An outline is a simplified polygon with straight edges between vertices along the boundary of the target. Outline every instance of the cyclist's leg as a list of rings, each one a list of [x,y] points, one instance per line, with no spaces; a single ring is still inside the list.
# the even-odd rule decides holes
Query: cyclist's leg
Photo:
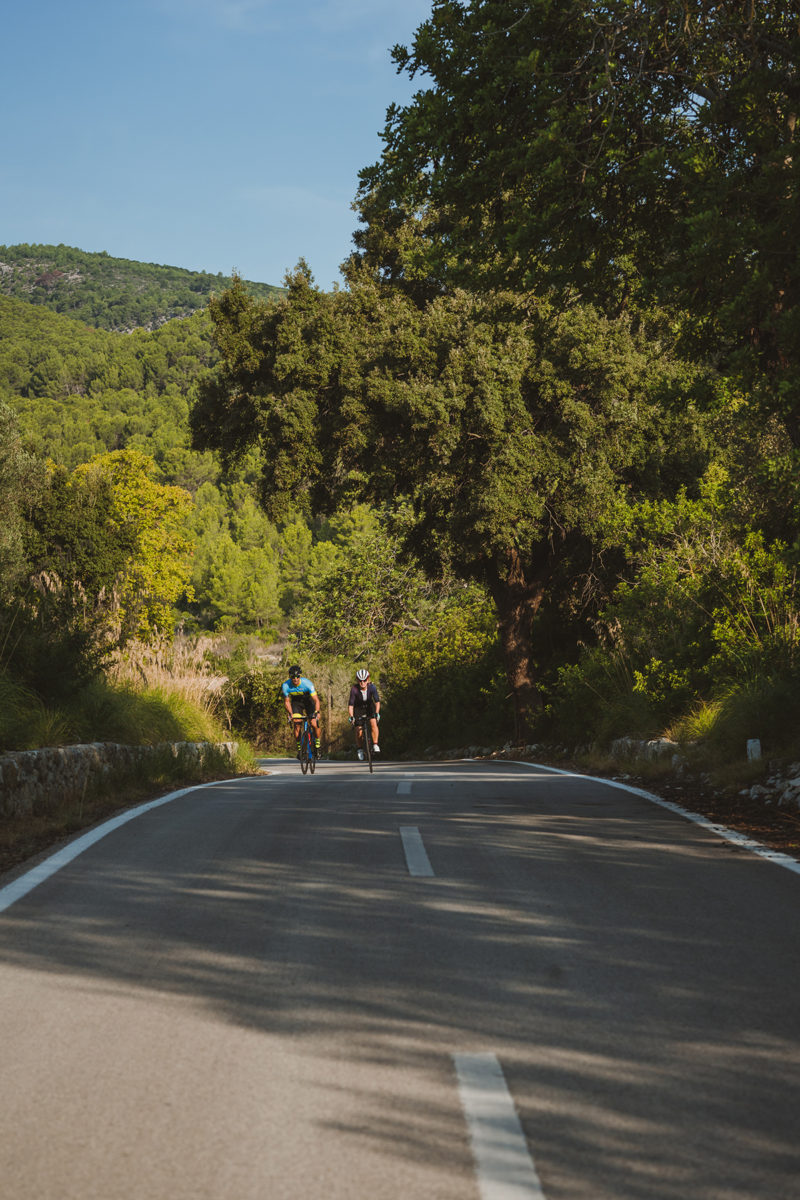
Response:
[[[360,762],[364,760],[364,737],[363,724],[364,710],[355,707],[354,712],[354,724],[356,735],[357,754]]]
[[[316,716],[316,710],[312,701],[307,702],[306,710],[314,741],[315,749],[318,751],[320,747],[320,726],[318,718]]]
[[[298,742],[302,728],[302,721],[306,714],[304,705],[302,701],[298,699],[292,698],[292,723],[295,737]]]
[[[360,747],[363,743],[363,724],[364,710],[356,708],[354,711],[354,727],[355,729],[357,742]]]
[[[302,703],[292,697],[292,726],[299,756],[301,733],[302,735],[302,724],[305,713],[304,707]]]
[[[378,730],[377,716],[374,703],[371,700],[366,710],[366,715],[369,721],[370,737],[373,751],[380,753]]]

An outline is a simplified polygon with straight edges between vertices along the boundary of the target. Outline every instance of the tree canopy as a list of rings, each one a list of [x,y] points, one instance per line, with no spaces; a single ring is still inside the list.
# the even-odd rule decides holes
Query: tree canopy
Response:
[[[395,518],[405,543],[431,571],[449,571],[487,586],[496,604],[509,676],[523,727],[539,701],[530,624],[557,581],[565,602],[577,605],[603,575],[605,559],[621,546],[632,499],[673,491],[703,459],[701,419],[694,402],[703,378],[671,360],[668,349],[634,331],[626,319],[611,320],[582,305],[561,313],[533,294],[450,292],[421,307],[403,291],[365,274],[351,277],[349,290],[325,295],[303,269],[291,278],[287,299],[267,311],[237,286],[210,307],[221,355],[220,370],[203,385],[192,419],[197,446],[220,449],[230,460],[255,446],[261,456],[263,500],[272,516],[295,505],[332,512],[349,498],[387,504],[405,499]]]
[[[24,450],[16,417],[12,409],[0,400],[0,602],[7,601],[24,574],[27,563],[25,539],[25,508],[40,492],[44,473],[43,466]]]
[[[155,463],[138,451],[124,450],[96,456],[70,473],[54,465],[49,470],[47,492],[41,503],[32,506],[31,519],[35,532],[31,545],[31,564],[41,598],[92,630],[105,645],[110,635],[118,646],[136,636],[146,641],[172,631],[172,610],[187,588],[191,572],[190,544],[185,527],[192,502],[186,490],[154,481]]]
[[[786,421],[795,444],[800,444],[800,323],[797,318],[800,259],[796,235],[799,160],[796,147],[800,37],[796,10],[776,0],[734,2],[629,0],[434,0],[431,16],[418,27],[410,47],[394,47],[395,64],[421,85],[409,105],[389,108],[380,162],[362,171],[357,203],[364,226],[355,236],[361,254],[387,277],[420,294],[450,286],[548,288],[598,303],[609,315],[654,301],[684,315],[684,345],[735,368]]]

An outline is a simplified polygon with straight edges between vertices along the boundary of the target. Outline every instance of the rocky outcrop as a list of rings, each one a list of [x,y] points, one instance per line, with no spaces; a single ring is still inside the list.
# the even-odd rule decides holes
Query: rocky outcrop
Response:
[[[158,768],[160,764],[186,769],[189,778],[212,764],[234,763],[238,743],[203,743],[179,742],[144,746],[132,746],[109,743],[100,743],[12,752],[0,755],[0,818],[45,811],[56,804],[71,799],[79,799],[89,791],[119,778]]]
[[[780,769],[775,769],[766,776],[763,784],[755,784],[751,787],[741,789],[739,795],[746,795],[753,799],[758,799],[767,804],[774,803],[781,807],[800,808],[800,763],[795,762]]]

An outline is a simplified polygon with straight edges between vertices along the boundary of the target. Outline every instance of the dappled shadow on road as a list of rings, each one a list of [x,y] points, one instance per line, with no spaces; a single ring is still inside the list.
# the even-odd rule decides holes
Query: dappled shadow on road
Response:
[[[295,1052],[374,1068],[374,1078],[327,1126],[357,1145],[368,1143],[387,1157],[431,1161],[445,1176],[464,1160],[465,1134],[457,1102],[416,1101],[409,1077],[452,1076],[450,1054],[489,1049],[502,1062],[550,1200],[661,1200],[798,1196],[798,1007],[782,973],[797,959],[796,922],[766,925],[756,901],[768,872],[772,900],[796,898],[796,880],[743,855],[735,859],[710,838],[663,812],[592,781],[442,766],[418,774],[408,795],[396,795],[397,777],[384,767],[366,787],[331,790],[321,776],[300,793],[297,781],[260,780],[222,786],[146,820],[138,839],[104,843],[74,887],[59,886],[59,912],[46,907],[45,889],[10,911],[0,922],[0,953],[3,963],[58,975],[64,988],[175,996],[201,1013],[292,1044]],[[420,827],[437,877],[415,880],[407,872],[397,828],[406,823]],[[774,1190],[763,1192],[766,1161]]]

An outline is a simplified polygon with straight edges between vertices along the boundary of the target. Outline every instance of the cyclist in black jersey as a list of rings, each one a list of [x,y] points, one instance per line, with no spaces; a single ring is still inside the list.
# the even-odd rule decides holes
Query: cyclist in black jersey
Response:
[[[356,673],[356,681],[351,687],[348,708],[350,723],[358,722],[365,714],[369,717],[374,753],[380,753],[378,742],[378,726],[380,710],[380,698],[375,684],[371,682],[368,670],[362,667]],[[361,725],[356,723],[358,746],[357,751],[359,760],[364,761],[363,741],[363,730]]]

